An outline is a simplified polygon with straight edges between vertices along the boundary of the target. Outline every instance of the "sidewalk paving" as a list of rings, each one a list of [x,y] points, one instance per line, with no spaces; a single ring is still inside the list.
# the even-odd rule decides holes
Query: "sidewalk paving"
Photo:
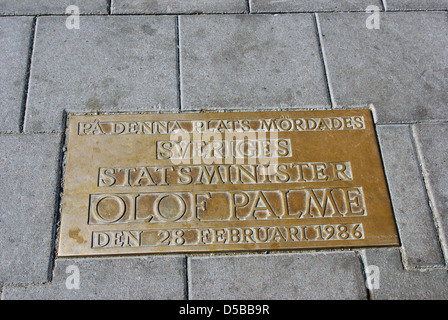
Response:
[[[2,299],[222,299],[448,299],[448,277],[446,259],[448,252],[448,38],[448,0],[310,1],[237,0],[157,1],[132,0],[24,1],[0,0],[0,189],[3,196],[0,206],[0,287]],[[359,108],[372,108],[390,194],[401,242],[401,248],[302,251],[247,254],[179,255],[82,259],[56,258],[56,248],[65,122],[67,112],[230,110],[256,111],[261,110]],[[66,289],[66,267],[77,265],[81,273],[81,289]],[[377,5],[380,10],[380,30],[366,29],[367,5]],[[70,5],[79,6],[80,30],[66,28],[65,9]],[[366,289],[366,271],[371,264],[380,267],[380,289]]]

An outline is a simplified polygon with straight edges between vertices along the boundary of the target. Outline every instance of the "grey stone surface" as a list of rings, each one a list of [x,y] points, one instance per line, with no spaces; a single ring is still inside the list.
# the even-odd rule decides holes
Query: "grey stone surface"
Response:
[[[80,22],[80,29],[66,29],[64,17],[38,17],[37,32],[31,70],[31,74],[25,121],[25,131],[40,131],[63,130],[62,118],[64,109],[68,111],[144,111],[171,109],[178,109],[177,95],[177,70],[175,17],[167,16],[82,16]]]
[[[305,12],[328,11],[354,10],[359,11],[364,11],[370,5],[375,5],[382,9],[382,5],[380,0],[307,0],[292,0],[288,1],[282,0],[250,0],[251,4],[251,12]]]
[[[356,105],[373,103],[376,108],[379,122],[405,122],[432,119],[448,119],[446,108],[448,101],[448,67],[448,20],[446,12],[407,12],[405,13],[381,13],[380,18],[380,30],[366,28],[367,13],[329,13],[319,14],[324,49],[332,92],[336,105]]]
[[[428,205],[423,179],[420,171],[415,149],[412,140],[410,129],[408,125],[386,125],[377,127],[377,131],[380,145],[393,208],[399,231],[399,234],[407,256],[407,263],[412,267],[439,266],[444,264],[436,231],[431,211]]]
[[[0,131],[6,132],[19,131],[21,123],[21,112],[27,75],[27,68],[30,43],[32,33],[33,17],[2,17],[0,20],[0,46],[1,50],[0,59]]]
[[[243,13],[247,12],[247,7],[246,0],[112,0],[112,5],[111,9],[113,14],[128,13]]]
[[[0,135],[0,193],[2,197],[0,204],[0,282],[7,283],[20,283],[43,282],[48,280],[48,270],[50,262],[52,230],[56,208],[57,174],[60,149],[60,134],[14,135],[7,135]]]
[[[184,298],[184,277],[183,257],[166,257],[155,256],[157,257],[93,259],[56,259],[53,281],[49,284],[21,287],[5,286],[3,290],[2,299],[8,300],[27,299],[85,300],[100,299],[126,300],[131,299],[152,299],[169,300],[174,299],[178,300]],[[67,289],[66,282],[68,277],[74,275],[73,269],[66,269],[70,266],[76,266],[79,271],[79,289]]]
[[[0,103],[0,286],[0,296],[5,299],[249,299],[448,299],[448,276],[445,259],[448,255],[448,90],[448,12],[433,12],[448,9],[447,0],[376,0],[298,1],[250,0],[251,12],[304,12],[297,14],[244,14],[248,9],[246,0],[157,0],[76,0],[72,1],[34,0],[0,0]],[[374,104],[378,135],[390,193],[402,245],[400,249],[363,249],[362,255],[346,250],[296,253],[181,256],[167,256],[63,259],[57,257],[52,278],[51,273],[58,185],[61,136],[56,133],[31,133],[63,130],[63,112],[179,110],[178,90],[184,109],[255,110],[275,108],[330,108],[321,51],[322,50],[335,107],[353,108]],[[4,15],[38,15],[25,118],[25,134],[19,134],[26,88],[27,70],[34,18]],[[365,266],[376,265],[380,268],[380,288],[367,295],[360,256],[364,257]],[[365,7],[372,4],[380,6],[387,2],[387,10],[407,12],[381,12],[379,30],[367,30]],[[67,30],[65,8],[74,3],[82,13],[79,30]],[[80,290],[68,290],[66,268],[71,265],[80,268]],[[178,17],[178,35],[175,14],[205,13]],[[316,21],[321,32],[321,49],[318,42]],[[109,2],[115,16],[106,16]],[[361,11],[348,13],[326,11]]]
[[[414,133],[417,143],[417,148],[419,152],[429,191],[429,195],[434,208],[435,214],[439,227],[439,233],[442,239],[442,243],[444,246],[445,257],[448,257],[448,143],[448,123],[442,124],[419,124],[414,126]]]
[[[206,257],[190,258],[189,265],[189,299],[234,299],[238,300],[261,299],[365,299],[367,294],[362,274],[360,261],[354,252],[338,252],[336,253],[315,253],[258,255],[215,257]]]
[[[440,9],[441,10],[448,9],[448,0],[384,0],[387,1],[387,10],[400,10],[425,9],[436,10]]]
[[[379,269],[379,289],[372,289],[373,299],[381,300],[392,299],[420,299],[424,300],[433,299],[448,299],[448,274],[446,269],[431,269],[423,271],[417,270],[404,270],[401,260],[399,249],[370,249],[365,251],[366,263],[367,266],[377,266]]]
[[[313,18],[311,14],[302,14],[298,15],[246,15],[180,16],[181,81],[182,109],[217,109],[291,107],[322,107],[329,106],[323,70]]]
[[[79,6],[80,13],[87,13],[94,14],[107,13],[107,0],[19,0],[21,1],[13,0],[0,0],[0,14],[22,15],[25,14],[33,15],[42,14],[65,14],[67,6],[74,5]]]

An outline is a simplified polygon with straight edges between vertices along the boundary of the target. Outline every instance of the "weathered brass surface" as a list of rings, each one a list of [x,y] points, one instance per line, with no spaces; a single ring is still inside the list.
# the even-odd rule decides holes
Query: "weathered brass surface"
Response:
[[[64,256],[196,252],[317,248],[335,248],[398,245],[399,243],[370,110],[296,111],[287,112],[94,115],[69,115],[58,256]]]

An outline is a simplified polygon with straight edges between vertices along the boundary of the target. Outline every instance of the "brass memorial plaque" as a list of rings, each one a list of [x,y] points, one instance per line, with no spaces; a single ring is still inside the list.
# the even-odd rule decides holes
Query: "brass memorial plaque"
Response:
[[[255,112],[164,114],[69,115],[58,256],[68,256],[200,252],[318,248],[335,248],[400,245],[396,229],[370,110],[332,110],[327,111]]]

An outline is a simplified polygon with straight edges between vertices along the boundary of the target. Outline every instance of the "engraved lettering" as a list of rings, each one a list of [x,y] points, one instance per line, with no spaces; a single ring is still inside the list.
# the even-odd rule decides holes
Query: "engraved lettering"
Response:
[[[338,248],[391,245],[399,244],[385,181],[382,171],[372,116],[370,110],[319,110],[249,113],[191,113],[169,114],[156,113],[72,115],[68,114],[67,148],[64,192],[61,204],[61,228],[58,252],[61,256],[204,252],[211,251],[294,249],[309,248]],[[77,231],[80,239],[73,237],[73,230]]]
[[[103,232],[92,232],[92,242],[91,247],[95,249],[101,248],[134,247],[139,247],[142,245],[141,240],[141,236],[144,231],[107,231]]]

